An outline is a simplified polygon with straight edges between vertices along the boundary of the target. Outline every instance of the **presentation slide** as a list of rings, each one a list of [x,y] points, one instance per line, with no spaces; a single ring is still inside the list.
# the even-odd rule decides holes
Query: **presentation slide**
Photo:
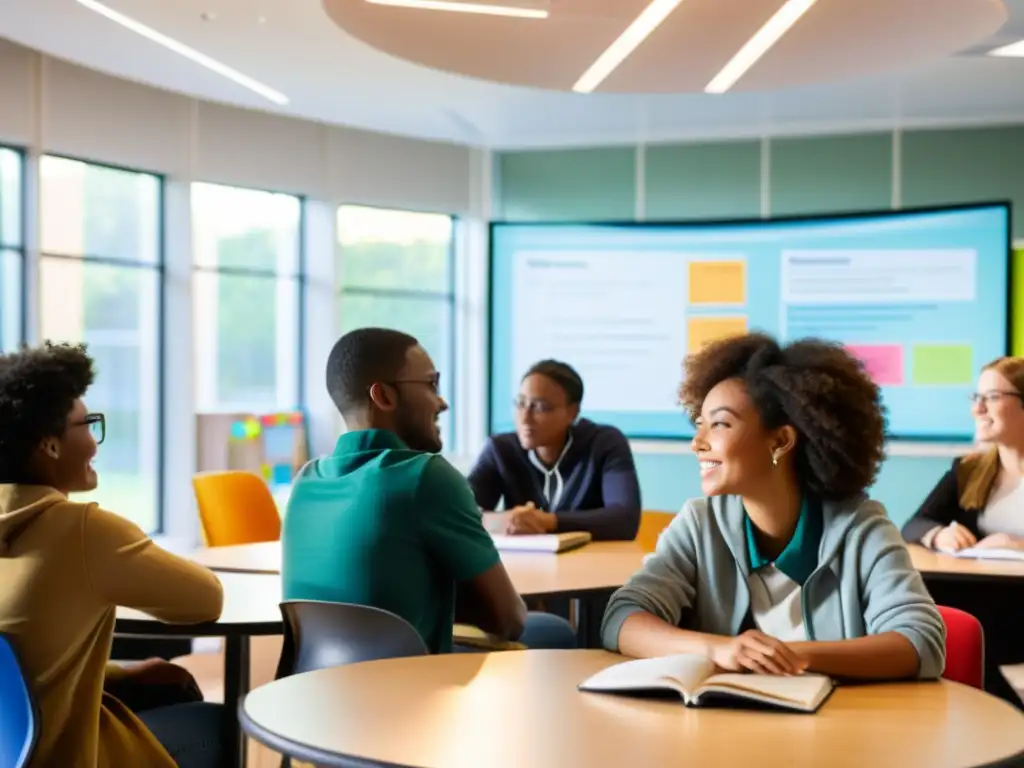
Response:
[[[925,440],[970,440],[974,434],[969,399],[980,366],[1008,352],[1009,206],[996,204],[949,209],[715,224],[493,224],[491,234],[491,431],[499,432],[513,429],[513,400],[523,373],[536,361],[552,357],[573,365],[585,380],[584,416],[617,426],[633,438],[686,438],[693,435],[692,425],[676,403],[684,358],[712,340],[756,329],[785,341],[811,336],[839,341],[860,359],[882,390],[893,438]]]

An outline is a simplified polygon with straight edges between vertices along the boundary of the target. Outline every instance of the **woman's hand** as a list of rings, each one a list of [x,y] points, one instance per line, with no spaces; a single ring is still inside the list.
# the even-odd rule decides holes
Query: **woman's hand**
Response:
[[[758,673],[781,675],[795,675],[803,673],[807,669],[808,661],[781,641],[756,630],[749,630],[736,637],[726,639],[712,646],[710,657],[713,663],[722,671],[739,672],[746,671]]]
[[[954,521],[941,529],[936,533],[931,543],[933,549],[953,552],[973,546],[978,542],[970,530]]]

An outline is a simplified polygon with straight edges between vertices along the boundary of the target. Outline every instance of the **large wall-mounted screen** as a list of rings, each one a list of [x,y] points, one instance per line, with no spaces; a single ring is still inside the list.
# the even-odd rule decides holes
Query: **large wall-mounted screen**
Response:
[[[513,428],[513,399],[523,372],[539,359],[556,358],[572,364],[585,381],[584,416],[617,426],[631,437],[687,438],[694,430],[676,403],[683,358],[711,340],[747,330],[761,330],[785,340],[814,336],[840,341],[859,357],[883,390],[891,436],[910,439],[970,439],[974,430],[968,402],[980,366],[1008,351],[1009,207],[1005,203],[957,208],[813,218],[700,224],[493,224],[491,234],[491,431],[498,432]]]

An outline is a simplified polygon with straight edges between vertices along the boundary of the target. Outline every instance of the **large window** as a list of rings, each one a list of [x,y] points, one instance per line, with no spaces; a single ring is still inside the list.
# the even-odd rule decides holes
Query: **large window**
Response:
[[[197,407],[204,412],[268,412],[300,406],[301,327],[301,200],[295,196],[202,183],[192,185],[192,222],[195,269],[194,294],[194,334],[196,354]]]
[[[369,326],[394,328],[415,336],[431,356],[441,376],[442,394],[451,404],[454,372],[454,308],[453,221],[451,216],[341,205],[337,217],[341,324],[342,332]],[[442,417],[441,428],[446,441],[450,442],[452,419],[449,411]]]
[[[23,156],[17,151],[0,146],[0,352],[14,350],[23,340],[24,333],[23,314],[23,286],[24,252],[22,204],[23,198]]]
[[[162,180],[159,176],[96,165],[62,157],[44,156],[40,163],[40,331],[43,339],[86,343],[96,365],[96,379],[85,400],[90,410],[106,416],[106,436],[95,463],[101,486],[89,498],[139,524],[145,530],[155,532],[161,529],[160,489],[162,398],[160,379],[162,347]]]

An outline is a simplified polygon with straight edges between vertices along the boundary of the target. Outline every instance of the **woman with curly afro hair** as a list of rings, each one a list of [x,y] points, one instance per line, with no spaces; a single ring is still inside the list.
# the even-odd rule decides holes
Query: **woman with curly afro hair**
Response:
[[[805,339],[783,347],[767,335],[751,334],[714,342],[686,361],[681,400],[697,428],[691,445],[698,460],[704,498],[690,500],[660,538],[655,552],[608,604],[602,630],[604,646],[628,656],[649,657],[684,653],[704,654],[720,669],[787,675],[809,671],[849,679],[938,678],[944,669],[945,627],[896,529],[881,505],[865,496],[884,455],[885,420],[878,389],[855,359],[837,344]]]
[[[211,572],[159,549],[135,524],[92,503],[72,501],[67,494],[95,490],[99,478],[91,463],[105,434],[103,414],[89,413],[82,399],[94,378],[93,362],[82,346],[50,344],[0,356],[0,628],[18,656],[40,715],[39,736],[32,757],[31,766],[78,766],[85,768],[220,766],[222,707],[202,702],[194,681],[184,669],[157,659],[130,667],[108,664],[117,606],[135,607],[170,623],[193,623],[218,619],[222,605],[222,586]]]

